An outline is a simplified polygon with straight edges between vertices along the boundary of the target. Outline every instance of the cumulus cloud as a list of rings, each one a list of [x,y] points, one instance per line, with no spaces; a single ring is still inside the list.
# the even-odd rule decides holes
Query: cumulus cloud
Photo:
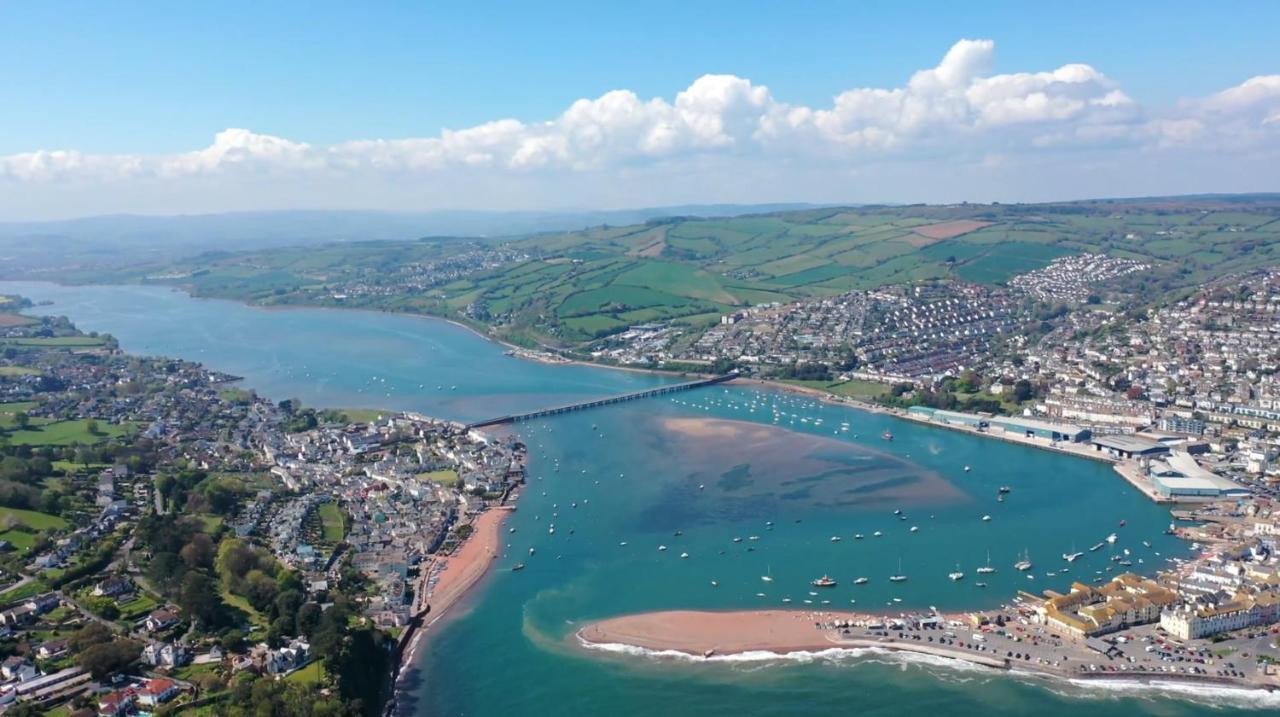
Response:
[[[322,147],[233,127],[217,134],[208,148],[168,155],[94,155],[72,150],[36,151],[0,157],[0,178],[21,183],[104,182],[141,178],[168,180],[201,176],[286,173],[329,176],[357,172],[436,175],[480,169],[515,175],[539,171],[590,172],[710,157],[797,160],[830,168],[942,155],[1011,157],[1053,149],[1113,147],[1239,149],[1277,143],[1280,138],[1280,75],[1256,77],[1209,97],[1187,100],[1164,112],[1144,109],[1101,71],[1087,64],[1074,63],[1043,71],[995,73],[995,44],[990,40],[962,40],[954,44],[936,66],[915,72],[902,87],[858,87],[839,93],[826,108],[781,103],[768,88],[734,75],[704,75],[672,98],[642,98],[630,90],[613,90],[593,99],[579,99],[555,118],[533,123],[508,118],[419,138],[355,140]]]

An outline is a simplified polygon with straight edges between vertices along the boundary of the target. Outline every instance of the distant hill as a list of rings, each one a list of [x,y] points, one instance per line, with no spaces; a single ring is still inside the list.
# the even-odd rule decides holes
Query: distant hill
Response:
[[[513,341],[577,345],[644,323],[667,321],[705,327],[737,307],[828,296],[887,285],[951,280],[999,285],[1066,255],[1091,252],[1146,261],[1151,269],[1126,278],[1128,292],[1150,299],[1231,272],[1280,263],[1280,196],[1149,198],[1043,204],[814,207],[731,216],[696,216],[695,208],[679,208],[634,224],[594,223],[589,228],[482,239],[347,242],[297,248],[211,252],[163,265],[137,265],[111,276],[67,272],[61,278],[83,281],[159,281],[181,284],[200,295],[240,299],[262,304],[342,305],[448,316],[489,325]]]
[[[609,224],[635,224],[659,217],[679,215],[726,216],[811,207],[815,205],[795,204],[740,205],[718,204],[614,210],[517,211],[507,212],[449,210],[421,212],[336,211],[282,211],[164,216],[113,215],[44,222],[0,222],[0,256],[9,271],[51,267],[51,262],[70,268],[107,267],[177,258],[211,250],[235,251],[370,240],[410,240],[428,236],[486,237],[569,230]]]

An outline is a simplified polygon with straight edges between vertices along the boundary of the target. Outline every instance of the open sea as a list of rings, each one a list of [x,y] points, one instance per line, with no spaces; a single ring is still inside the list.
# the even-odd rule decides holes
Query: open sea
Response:
[[[896,612],[932,606],[947,611],[996,607],[1020,590],[1068,589],[1072,581],[1108,577],[1112,554],[1128,549],[1136,572],[1153,571],[1188,547],[1164,534],[1169,512],[1143,498],[1105,464],[949,431],[778,392],[721,385],[520,424],[514,429],[530,447],[529,482],[508,525],[508,551],[478,589],[434,634],[405,674],[409,687],[399,707],[404,715],[737,715],[864,714],[1013,715],[1088,710],[1091,715],[1200,715],[1206,711],[1276,710],[1280,699],[1259,693],[1123,683],[1072,684],[986,670],[943,659],[833,650],[783,659],[763,655],[703,660],[582,649],[572,635],[580,624],[593,619],[655,609],[784,607]],[[43,283],[0,282],[0,291],[49,302],[34,311],[67,315],[84,330],[112,333],[129,352],[183,357],[245,378],[245,385],[272,399],[300,398],[306,405],[414,410],[441,417],[470,420],[655,386],[668,379],[639,373],[534,363],[506,356],[502,347],[444,321],[376,313],[314,309],[263,310],[231,302],[197,299],[159,287],[60,287]],[[825,573],[841,583],[811,597],[808,582]],[[1011,568],[1023,555],[1033,561],[1032,580]],[[1077,550],[1086,554],[1068,567],[1061,554]],[[1114,531],[1116,545],[1088,551]],[[955,584],[946,575],[958,566],[967,578]],[[989,562],[998,572],[980,577],[974,570]],[[887,576],[902,572],[910,581],[891,585]]]

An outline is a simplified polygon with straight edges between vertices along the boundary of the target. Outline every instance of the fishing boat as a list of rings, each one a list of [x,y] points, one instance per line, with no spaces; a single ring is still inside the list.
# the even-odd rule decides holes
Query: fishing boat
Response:
[[[529,551],[529,555],[534,555],[536,551],[534,547],[530,547],[528,553]]]
[[[1006,494],[1011,492],[1011,488],[1008,486],[1000,486],[997,493]]]
[[[1033,566],[1032,562],[1029,559],[1029,554],[1025,550],[1023,559],[1014,564],[1014,569],[1021,571],[1029,571]]]
[[[823,577],[811,581],[811,586],[819,588],[828,588],[837,586],[837,581],[826,575],[821,576]]]

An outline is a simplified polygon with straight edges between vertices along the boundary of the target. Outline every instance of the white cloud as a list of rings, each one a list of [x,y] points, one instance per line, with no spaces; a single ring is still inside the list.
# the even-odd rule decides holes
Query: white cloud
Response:
[[[501,119],[428,137],[356,140],[323,147],[243,129],[226,129],[203,149],[168,155],[105,155],[72,150],[41,150],[0,157],[0,181],[26,186],[67,184],[98,185],[136,181],[220,178],[231,181],[280,175],[337,182],[352,175],[448,182],[450,176],[481,171],[507,180],[549,173],[624,175],[683,163],[689,171],[720,172],[778,162],[819,173],[844,172],[896,162],[905,167],[938,167],[938,161],[983,161],[982,157],[1002,157],[1002,166],[1043,153],[1071,150],[1212,151],[1280,148],[1280,75],[1255,77],[1219,93],[1162,110],[1144,108],[1097,68],[1076,62],[1046,71],[995,73],[995,44],[990,39],[957,41],[935,67],[915,72],[902,87],[858,87],[839,93],[826,108],[779,102],[768,88],[734,75],[704,75],[672,98],[642,98],[630,90],[613,90],[593,99],[578,99],[556,118],[537,122]]]

